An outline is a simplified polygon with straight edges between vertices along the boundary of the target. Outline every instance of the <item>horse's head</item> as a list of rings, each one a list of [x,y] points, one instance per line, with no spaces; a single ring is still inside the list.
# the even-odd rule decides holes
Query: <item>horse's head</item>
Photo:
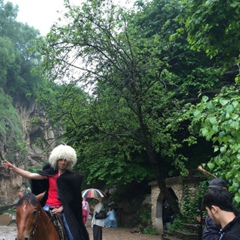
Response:
[[[17,232],[18,230],[17,236],[17,240],[26,240],[31,239],[31,238],[36,230],[39,218],[40,212],[41,207],[39,202],[35,195],[34,195],[30,193],[24,194],[26,195],[19,194],[19,198],[20,198],[16,206],[16,216]]]

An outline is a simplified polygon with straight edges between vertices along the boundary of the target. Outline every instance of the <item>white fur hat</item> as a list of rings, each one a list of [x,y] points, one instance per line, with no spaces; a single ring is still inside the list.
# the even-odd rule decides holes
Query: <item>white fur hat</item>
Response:
[[[69,169],[70,170],[75,164],[77,160],[77,158],[76,151],[70,146],[61,144],[53,149],[49,157],[49,162],[54,169],[57,169],[57,161],[60,159],[65,159],[68,163],[67,169]]]

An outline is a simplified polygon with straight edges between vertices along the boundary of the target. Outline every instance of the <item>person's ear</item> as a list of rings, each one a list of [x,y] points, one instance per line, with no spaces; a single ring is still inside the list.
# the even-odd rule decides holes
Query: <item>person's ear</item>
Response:
[[[214,214],[216,214],[218,212],[219,208],[217,206],[213,205],[212,204],[210,211]]]

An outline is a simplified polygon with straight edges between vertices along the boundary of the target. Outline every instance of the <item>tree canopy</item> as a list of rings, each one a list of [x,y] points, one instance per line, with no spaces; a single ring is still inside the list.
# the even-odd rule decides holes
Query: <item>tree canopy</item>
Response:
[[[239,74],[239,67],[240,61],[239,57],[240,41],[239,43],[240,33],[240,21],[239,23],[240,6],[238,0],[228,0],[224,1],[206,0],[198,1],[182,0],[183,5],[183,9],[182,13],[179,17],[180,22],[184,23],[188,36],[187,38],[193,49],[199,51],[204,50],[210,58],[217,58],[218,67],[222,67],[223,71],[231,69],[235,65],[239,66],[238,67],[233,69]]]
[[[34,99],[34,94],[40,81],[40,76],[35,75],[31,72],[34,67],[40,62],[40,56],[33,52],[30,52],[29,49],[34,46],[36,38],[39,34],[39,31],[25,24],[16,21],[18,11],[18,7],[12,5],[12,3],[8,2],[6,4],[1,0],[0,3],[0,62],[1,71],[0,74],[0,80],[1,86],[5,93],[9,94],[14,100],[20,101],[26,104],[29,102],[29,98],[31,95]]]

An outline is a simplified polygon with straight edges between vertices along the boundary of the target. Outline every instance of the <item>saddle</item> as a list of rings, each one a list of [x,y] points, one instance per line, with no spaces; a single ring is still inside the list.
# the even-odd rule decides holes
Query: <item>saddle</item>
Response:
[[[59,235],[60,240],[68,240],[67,234],[66,234],[62,218],[61,214],[59,213],[56,214],[51,212],[52,211],[47,211],[47,212],[54,224]]]

